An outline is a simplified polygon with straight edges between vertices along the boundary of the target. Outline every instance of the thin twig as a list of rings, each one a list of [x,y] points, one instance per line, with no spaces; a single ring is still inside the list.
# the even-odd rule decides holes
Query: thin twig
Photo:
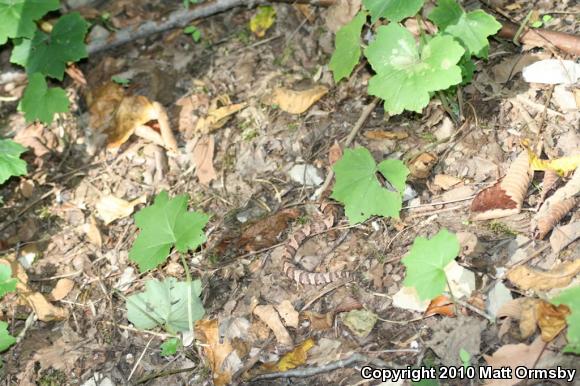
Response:
[[[353,127],[346,139],[344,145],[344,149],[350,146],[359,131],[371,113],[377,105],[379,101],[379,99],[375,97],[363,110],[359,118]],[[331,183],[334,176],[334,171],[331,169],[326,178],[322,186],[318,189],[315,192],[312,196],[311,199],[315,200],[321,196],[323,192],[327,190]]]
[[[368,363],[383,369],[392,368],[403,368],[403,367],[392,363],[386,362],[382,360],[365,356],[358,353],[356,353],[345,359],[334,361],[319,367],[310,367],[302,369],[296,369],[283,372],[277,372],[259,375],[251,380],[252,381],[281,378],[290,378],[294,377],[299,378],[305,378],[347,367],[357,363]]]
[[[135,364],[128,378],[128,382],[131,379],[134,373],[141,361],[150,344],[154,338],[155,337],[151,337],[141,354]]]

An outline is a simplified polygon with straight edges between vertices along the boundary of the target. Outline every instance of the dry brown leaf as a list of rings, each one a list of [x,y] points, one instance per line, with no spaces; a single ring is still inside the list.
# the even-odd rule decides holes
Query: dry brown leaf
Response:
[[[442,174],[436,174],[433,180],[433,184],[439,187],[444,190],[448,190],[458,184],[462,182],[462,180],[456,177],[448,175]]]
[[[204,134],[210,133],[224,126],[232,115],[246,107],[247,103],[232,104],[228,95],[220,95],[212,100],[206,117],[200,117],[197,121],[195,131]]]
[[[569,213],[572,209],[576,207],[578,203],[578,198],[572,197],[563,201],[553,202],[549,209],[546,211],[542,211],[540,216],[534,216],[534,220],[532,223],[532,232],[537,239],[542,239],[558,224],[561,219]]]
[[[554,229],[550,237],[549,241],[552,249],[554,253],[558,253],[568,246],[571,243],[580,237],[580,221],[576,221],[576,222],[563,226],[558,227]]]
[[[315,19],[315,11],[314,7],[307,4],[294,4],[293,7],[299,11],[308,21],[309,23],[313,23]]]
[[[94,216],[90,215],[88,221],[80,227],[85,234],[89,242],[98,248],[102,248],[102,236],[95,219]]]
[[[308,356],[308,351],[315,346],[315,342],[313,338],[309,338],[301,343],[297,346],[290,352],[286,353],[278,362],[276,366],[278,371],[287,371],[305,364]]]
[[[477,221],[493,219],[508,216],[519,213],[525,196],[533,174],[530,167],[528,153],[524,150],[510,166],[504,178],[492,186],[480,191],[474,199],[471,205],[471,219]]]
[[[453,303],[447,296],[441,295],[433,299],[430,303],[427,309],[424,314],[424,317],[435,315],[440,315],[450,317],[455,317],[455,308]]]
[[[365,137],[372,139],[382,139],[397,140],[401,140],[406,138],[410,135],[404,131],[397,131],[375,130],[371,130],[364,133]]]
[[[438,158],[434,153],[425,152],[416,156],[409,161],[408,165],[411,175],[416,178],[423,179],[429,177],[432,169],[438,161]]]
[[[540,327],[542,339],[546,342],[552,341],[567,325],[566,318],[570,313],[569,307],[563,304],[556,306],[545,301],[541,301],[537,306],[538,326]]]
[[[293,345],[292,339],[290,335],[282,323],[278,314],[275,309],[272,305],[259,305],[254,308],[253,313],[265,323],[266,323],[273,332],[275,336],[277,341],[282,345],[288,347],[292,347]]]
[[[524,266],[519,266],[507,272],[507,277],[514,285],[523,290],[545,291],[555,288],[561,288],[567,286],[580,271],[580,259],[573,261],[565,262],[548,271],[540,271]]]
[[[499,348],[492,356],[484,355],[485,362],[495,369],[500,369],[503,367],[510,367],[513,376],[509,379],[495,379],[485,384],[488,386],[512,386],[522,381],[515,376],[515,367],[522,366],[529,368],[533,368],[544,349],[545,344],[539,336],[531,345],[519,344],[515,344],[505,345]]]
[[[310,324],[310,329],[313,331],[324,331],[329,329],[332,327],[334,319],[334,313],[330,312],[323,314],[318,313],[313,311],[304,311],[300,314],[302,318],[309,320]]]
[[[536,331],[537,319],[537,306],[541,299],[531,298],[517,298],[519,299],[514,299],[503,304],[498,311],[496,315],[497,318],[511,318],[519,321],[520,334],[522,338],[526,338],[532,335]]]
[[[328,92],[328,88],[324,86],[314,86],[312,88],[300,91],[296,91],[281,87],[275,89],[272,96],[271,103],[278,105],[281,110],[293,114],[302,114],[307,110],[315,103],[319,100]]]
[[[332,32],[335,33],[343,26],[352,20],[359,10],[361,5],[361,0],[338,0],[331,5],[327,10],[324,16],[327,28]]]
[[[64,320],[68,318],[69,314],[67,309],[65,308],[55,306],[46,300],[43,294],[36,292],[29,293],[22,294],[25,298],[30,307],[31,307],[37,316],[40,321],[48,322],[58,320]]]
[[[231,381],[232,373],[223,367],[229,355],[235,351],[229,339],[220,339],[218,324],[218,320],[213,319],[211,320],[200,320],[195,323],[195,336],[203,344],[202,349],[205,357],[209,363],[212,370],[213,380],[214,384],[218,386],[228,385]]]
[[[275,307],[281,317],[284,321],[286,326],[294,328],[298,328],[299,318],[299,313],[295,310],[293,305],[289,300],[285,300]]]
[[[343,153],[339,143],[336,140],[333,145],[330,147],[328,157],[329,165],[334,165],[338,160],[342,158]]]
[[[23,130],[18,130],[14,138],[14,141],[26,147],[30,147],[36,157],[41,157],[53,151],[57,148],[59,142],[58,137],[41,123],[35,123],[25,127]]]
[[[540,60],[549,58],[549,54],[539,53],[529,53],[524,55],[519,54],[505,58],[496,65],[492,67],[492,71],[495,81],[502,84],[507,82],[521,71],[525,67]]]
[[[120,218],[126,217],[132,214],[136,205],[146,203],[146,196],[144,195],[130,202],[111,195],[107,195],[102,197],[96,204],[97,216],[102,219],[106,225]]]
[[[195,173],[202,185],[208,186],[211,181],[217,178],[217,174],[213,164],[214,151],[215,145],[213,135],[208,136],[206,135],[200,138],[193,149],[192,156],[192,160],[196,167]]]
[[[334,313],[337,314],[344,312],[347,312],[364,308],[363,306],[359,300],[355,298],[350,296],[346,296],[336,307],[334,310]]]
[[[206,94],[194,94],[185,96],[176,101],[176,105],[181,107],[178,122],[178,130],[188,136],[195,128],[199,117],[194,113],[198,110],[205,113],[208,110],[210,102]]]
[[[50,294],[52,300],[58,301],[64,299],[70,292],[73,288],[75,284],[73,280],[66,278],[61,278],[57,283],[53,289]]]

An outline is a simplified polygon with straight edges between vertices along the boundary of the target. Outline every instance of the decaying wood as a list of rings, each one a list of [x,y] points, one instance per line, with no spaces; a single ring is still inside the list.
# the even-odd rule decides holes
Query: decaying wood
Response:
[[[572,55],[580,55],[580,37],[575,35],[543,29],[528,29],[523,32],[519,38],[519,42],[523,44],[538,47],[550,47],[550,45]],[[502,38],[513,39],[519,27],[518,25],[510,22],[502,21],[502,27],[498,34],[498,36]]]

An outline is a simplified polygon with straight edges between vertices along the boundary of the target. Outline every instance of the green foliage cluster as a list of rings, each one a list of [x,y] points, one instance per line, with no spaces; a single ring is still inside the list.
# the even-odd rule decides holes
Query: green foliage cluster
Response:
[[[422,30],[418,43],[412,33],[400,24],[401,20],[417,15],[420,27],[423,22],[418,13],[424,5],[424,0],[364,0],[362,10],[347,24],[336,33],[336,48],[329,65],[337,82],[349,76],[359,60],[362,53],[361,44],[361,33],[369,15],[373,25],[384,18],[390,23],[375,28],[373,39],[364,50],[364,54],[376,74],[369,80],[368,93],[384,100],[386,111],[392,115],[401,113],[405,110],[419,112],[428,104],[433,93],[471,80],[475,66],[471,60],[472,56],[483,58],[487,57],[489,44],[488,37],[496,33],[501,26],[494,18],[483,11],[479,10],[466,13],[455,0],[438,0],[437,5],[427,17],[438,27],[438,33],[430,35]]]
[[[7,293],[16,291],[17,280],[11,277],[12,275],[12,270],[10,266],[5,264],[0,264],[0,299],[4,297]],[[6,350],[16,342],[15,338],[9,334],[8,329],[8,325],[5,321],[0,321],[0,353]]]

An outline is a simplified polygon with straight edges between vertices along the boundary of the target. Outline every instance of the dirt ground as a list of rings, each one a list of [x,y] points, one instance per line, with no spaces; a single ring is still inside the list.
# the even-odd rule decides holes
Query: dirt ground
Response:
[[[29,261],[25,269],[28,286],[48,298],[50,309],[44,321],[14,293],[2,299],[0,313],[19,342],[2,355],[4,384],[76,385],[167,384],[209,385],[217,373],[227,373],[234,383],[260,385],[311,384],[366,385],[359,372],[365,361],[348,364],[313,375],[251,380],[260,374],[281,370],[270,365],[310,338],[316,345],[296,369],[319,368],[354,353],[387,364],[406,366],[463,366],[458,351],[468,351],[471,365],[483,365],[501,346],[521,344],[533,349],[540,333],[522,334],[520,316],[492,314],[490,308],[502,283],[510,300],[549,297],[548,291],[533,295],[505,278],[506,269],[526,258],[524,265],[548,271],[561,262],[574,262],[580,254],[578,241],[554,254],[547,240],[534,240],[529,224],[540,198],[542,173],[536,173],[519,214],[491,221],[470,221],[470,207],[475,193],[500,179],[520,152],[523,138],[540,138],[548,159],[579,154],[578,108],[569,109],[563,101],[569,89],[524,82],[520,71],[524,64],[553,55],[545,48],[517,47],[510,41],[492,38],[489,60],[478,60],[474,82],[462,88],[461,120],[454,121],[436,97],[421,114],[407,113],[388,118],[380,103],[374,108],[352,144],[368,148],[375,159],[401,159],[412,169],[400,219],[376,217],[352,227],[341,212],[333,229],[310,239],[298,250],[299,264],[312,271],[350,270],[355,280],[321,286],[299,285],[282,274],[282,244],[290,232],[316,215],[317,204],[309,199],[329,173],[331,152],[342,144],[372,98],[366,93],[371,67],[362,61],[350,79],[335,85],[327,65],[334,49],[334,34],[328,30],[328,8],[275,3],[276,22],[261,39],[250,31],[247,24],[256,11],[254,7],[237,7],[195,22],[202,39],[196,43],[180,30],[172,30],[93,55],[77,66],[87,79],[86,87],[69,79],[65,84],[74,108],[50,125],[27,125],[13,102],[0,102],[0,132],[31,148],[24,156],[29,173],[0,187],[0,257]],[[141,275],[127,255],[139,231],[131,214],[150,203],[164,189],[170,196],[189,194],[189,208],[210,214],[204,246],[185,255],[192,276],[201,280],[205,321],[216,321],[237,356],[215,371],[223,347],[197,336],[173,356],[162,356],[160,346],[168,334],[160,328],[140,332],[127,321],[125,297],[143,290],[147,278],[186,277],[178,253],[157,269]],[[401,261],[417,236],[431,237],[443,228],[463,236],[462,251],[456,262],[474,274],[476,288],[456,306],[431,316],[393,303],[406,275]],[[143,96],[164,106],[179,147],[169,156],[165,149],[133,134],[117,151],[105,150],[88,109],[114,75],[131,80],[121,88],[124,95]],[[573,1],[493,2],[517,23],[532,9],[554,16],[547,28],[577,35],[578,4]],[[180,2],[117,2],[103,2],[94,9],[120,28],[158,19],[181,6]],[[329,90],[303,114],[289,114],[270,101],[276,87],[307,91],[318,84]],[[565,332],[546,344],[534,366],[580,368],[578,356],[563,353]],[[98,204],[108,195],[132,202],[127,214],[106,221]],[[291,345],[284,345],[254,309],[259,306],[282,317]],[[239,109],[203,133],[197,129],[210,110],[242,103]],[[352,310],[368,310],[373,320],[367,335],[345,318]],[[2,73],[17,73],[9,63],[9,48],[0,53]],[[575,223],[580,217],[575,206],[559,223]],[[291,170],[296,166],[313,168],[310,180]],[[18,77],[10,82],[12,89],[22,88],[25,80]],[[67,288],[60,297],[54,291],[59,282]],[[464,381],[439,381],[443,384],[469,384]],[[483,8],[500,19],[496,8]]]

